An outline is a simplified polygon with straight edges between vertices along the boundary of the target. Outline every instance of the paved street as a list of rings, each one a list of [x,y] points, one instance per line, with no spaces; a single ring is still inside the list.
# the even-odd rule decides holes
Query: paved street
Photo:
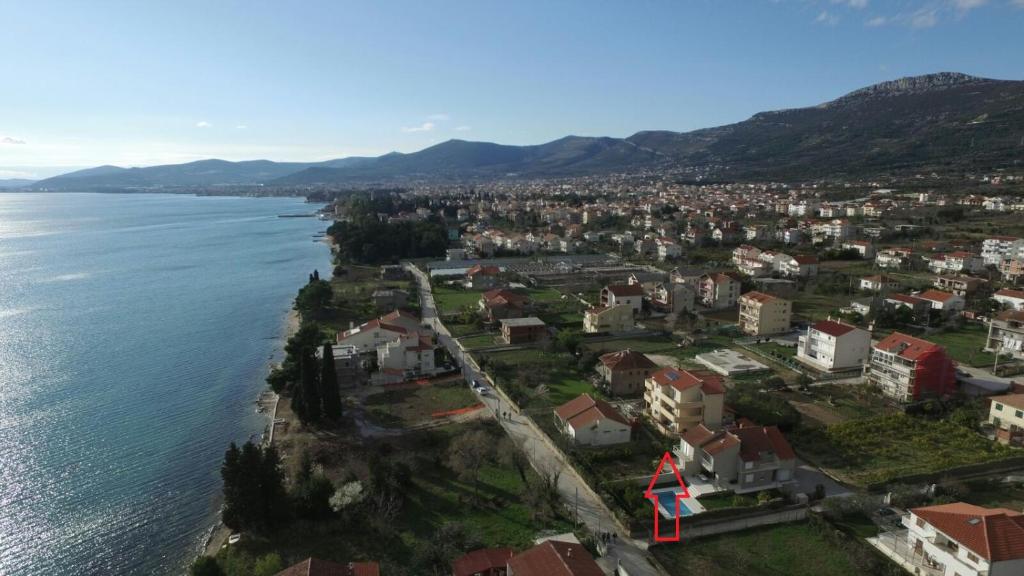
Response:
[[[584,524],[594,533],[605,532],[618,533],[618,538],[609,547],[601,562],[614,566],[618,561],[633,576],[660,576],[664,574],[649,563],[646,542],[626,538],[618,528],[610,512],[588,488],[572,467],[562,459],[559,452],[552,448],[536,429],[527,422],[525,416],[512,415],[510,419],[497,417],[510,408],[493,389],[493,384],[461,348],[438,318],[429,282],[425,274],[414,266],[406,263],[406,268],[416,277],[419,288],[422,319],[435,330],[439,343],[446,347],[458,363],[468,381],[477,380],[493,390],[482,399],[512,439],[523,447],[534,468],[543,474],[560,473],[558,481],[559,492],[571,513],[576,513],[580,522]]]

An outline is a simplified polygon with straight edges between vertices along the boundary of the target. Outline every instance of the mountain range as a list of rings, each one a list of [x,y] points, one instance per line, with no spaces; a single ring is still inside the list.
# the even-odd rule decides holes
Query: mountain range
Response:
[[[408,154],[394,152],[377,157],[353,157],[314,163],[206,160],[183,164],[133,168],[104,166],[69,173],[33,183],[31,190],[87,190],[254,185],[292,187],[451,180],[583,176],[671,169],[707,178],[738,180],[799,180],[872,177],[930,171],[948,173],[1024,166],[1024,81],[986,79],[958,73],[946,72],[889,81],[863,88],[817,106],[759,113],[742,122],[687,132],[642,131],[625,138],[568,136],[545,144],[522,146],[451,140]]]

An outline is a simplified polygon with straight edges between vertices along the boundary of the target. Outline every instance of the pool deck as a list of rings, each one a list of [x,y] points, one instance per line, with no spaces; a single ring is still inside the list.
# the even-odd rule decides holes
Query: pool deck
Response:
[[[678,494],[680,489],[671,489],[655,490],[653,493],[658,496],[659,511],[662,517],[669,519],[675,518],[675,509],[674,502],[670,509],[661,500],[660,495],[665,493]],[[680,517],[695,515],[704,512],[705,508],[697,501],[694,494],[691,492],[689,496],[680,500],[681,505],[685,506],[689,510],[690,514],[680,514]]]

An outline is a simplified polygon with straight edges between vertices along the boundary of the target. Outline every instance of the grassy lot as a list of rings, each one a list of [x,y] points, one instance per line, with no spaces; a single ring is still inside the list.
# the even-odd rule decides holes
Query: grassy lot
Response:
[[[599,394],[587,379],[592,367],[582,369],[578,367],[576,358],[565,352],[547,352],[537,349],[520,350],[485,354],[487,371],[498,380],[506,392],[513,396],[520,396],[519,402],[532,408],[537,407],[558,406],[584,393]],[[539,386],[545,386],[548,392],[538,395],[532,395]]]
[[[753,347],[768,355],[776,354],[788,357],[796,357],[796,347],[789,347],[780,345],[774,342],[766,342],[768,343],[755,344]]]
[[[331,284],[335,305],[327,311],[326,315],[318,320],[328,336],[333,336],[337,331],[348,329],[351,323],[360,324],[379,315],[379,311],[372,305],[371,295],[376,289],[399,288],[415,293],[410,281],[384,281],[379,279],[377,267],[347,266],[347,274],[331,279]],[[416,298],[410,298],[410,303],[414,302]]]
[[[440,314],[449,314],[459,312],[468,306],[475,309],[478,304],[482,291],[461,289],[447,286],[436,286],[432,289],[434,300]]]
[[[987,328],[981,324],[969,323],[954,331],[943,332],[930,334],[922,337],[946,348],[948,354],[957,362],[971,366],[992,366],[994,361],[994,354],[982,351],[987,338]]]
[[[660,545],[650,548],[660,563],[674,576],[699,574],[705,576],[732,576],[738,574],[749,576],[766,576],[812,574],[819,576],[853,576],[861,573],[840,549],[824,538],[821,532],[806,522],[773,526],[700,539],[691,543]]]
[[[897,412],[881,395],[869,390],[865,385],[837,384],[827,384],[813,387],[806,392],[796,392],[780,393],[805,416],[821,424],[826,425],[856,419],[870,418]]]
[[[801,292],[793,299],[793,310],[794,320],[801,320],[810,321],[825,320],[828,316],[835,315],[840,308],[847,306],[852,299],[858,295],[824,295],[807,292]]]
[[[626,338],[588,343],[584,340],[583,347],[590,351],[601,354],[629,349],[636,352],[649,353],[669,354],[675,350],[677,346],[669,337],[655,337],[642,339]]]
[[[862,486],[873,483],[887,482],[903,476],[925,473],[932,473],[959,466],[997,460],[1015,455],[1020,452],[990,441],[965,428],[946,421],[936,421],[897,414],[844,422],[823,428],[804,430],[790,436],[790,440],[817,465],[827,468],[851,484]]]
[[[980,482],[976,485],[971,485],[968,491],[961,497],[963,501],[980,506],[993,507],[1001,507],[1020,511],[1024,509],[1024,483],[1010,484]]]
[[[389,390],[367,396],[364,402],[368,417],[374,424],[390,427],[406,427],[430,420],[433,413],[457,409],[477,404],[479,400],[462,380],[453,382]]]
[[[467,350],[492,346],[503,343],[496,333],[485,333],[461,338],[459,341]]]

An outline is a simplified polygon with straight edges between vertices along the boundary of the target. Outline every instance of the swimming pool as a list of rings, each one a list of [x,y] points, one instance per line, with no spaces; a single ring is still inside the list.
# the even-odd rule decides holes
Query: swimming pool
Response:
[[[665,490],[667,491],[655,492],[659,505],[659,510],[664,518],[676,518],[676,510],[675,506],[677,491],[673,490]],[[691,516],[693,513],[686,505],[684,501],[679,501],[679,517]]]

